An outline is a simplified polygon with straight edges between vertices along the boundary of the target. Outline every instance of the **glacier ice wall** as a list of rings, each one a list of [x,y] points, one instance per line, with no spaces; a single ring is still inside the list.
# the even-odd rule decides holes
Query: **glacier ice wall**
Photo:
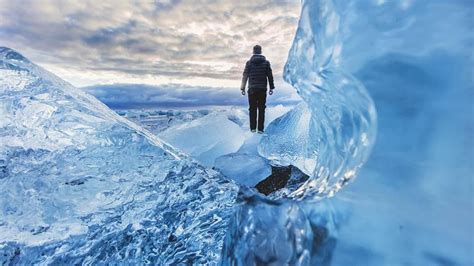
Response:
[[[283,196],[294,198],[319,198],[332,195],[355,176],[368,157],[376,137],[376,112],[372,99],[362,84],[339,65],[343,44],[341,36],[344,20],[341,7],[331,0],[303,1],[301,15],[296,34],[284,71],[284,79],[294,87],[305,102],[272,123],[267,128],[267,135],[262,140],[259,147],[260,154],[278,164],[286,165],[293,164],[311,177],[295,190],[289,191]]]
[[[224,237],[237,193],[238,187],[214,171],[204,168],[188,157],[176,151],[146,131],[118,115],[97,100],[35,65],[18,53],[8,48],[0,48],[0,250],[2,263],[26,264],[37,263],[47,264],[108,263],[116,262],[165,264],[190,263],[200,264],[213,263],[219,260]]]

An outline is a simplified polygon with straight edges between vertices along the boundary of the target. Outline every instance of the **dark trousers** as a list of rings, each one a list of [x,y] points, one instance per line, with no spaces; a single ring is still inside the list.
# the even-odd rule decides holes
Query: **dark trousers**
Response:
[[[266,103],[266,90],[261,91],[251,92],[248,94],[249,104],[250,130],[255,130],[257,127],[257,110],[258,112],[258,130],[263,132],[264,128],[264,122]]]

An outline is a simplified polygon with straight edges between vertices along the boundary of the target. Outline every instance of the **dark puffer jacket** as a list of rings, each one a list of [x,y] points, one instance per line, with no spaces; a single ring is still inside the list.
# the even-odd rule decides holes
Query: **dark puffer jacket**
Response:
[[[274,89],[274,83],[273,79],[272,70],[270,64],[263,55],[258,54],[254,54],[246,64],[242,80],[241,89],[244,90],[248,79],[249,93],[256,91],[265,91],[267,88],[267,79],[270,86],[270,89]]]

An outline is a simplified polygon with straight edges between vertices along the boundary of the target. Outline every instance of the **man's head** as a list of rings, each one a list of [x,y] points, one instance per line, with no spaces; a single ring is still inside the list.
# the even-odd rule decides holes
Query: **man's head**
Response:
[[[253,54],[261,54],[262,52],[262,47],[259,45],[255,45],[253,48]]]

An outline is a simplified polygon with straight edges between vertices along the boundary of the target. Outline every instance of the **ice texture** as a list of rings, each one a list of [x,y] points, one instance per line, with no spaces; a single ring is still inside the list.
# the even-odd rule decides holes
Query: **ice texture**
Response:
[[[178,152],[148,132],[116,114],[99,101],[32,63],[16,52],[8,48],[0,48],[0,192],[0,261],[9,264],[93,264],[100,263],[205,264],[218,262],[238,187],[214,171],[203,167],[187,156]]]
[[[171,127],[157,135],[170,144],[193,157],[206,166],[213,166],[216,158],[222,155],[237,151],[243,143],[245,139],[244,132],[239,125],[228,119],[227,115],[222,113],[213,113],[187,123],[181,124]]]
[[[314,47],[296,39],[295,44],[301,45],[302,55],[310,56],[306,59],[291,51],[288,61],[303,74],[313,72],[311,57],[333,41],[323,39],[334,29],[327,24],[338,25],[340,43],[330,61],[329,66],[353,75],[367,88],[377,107],[377,140],[369,159],[360,172],[360,178],[328,200],[334,203],[336,217],[340,218],[337,227],[337,244],[332,252],[332,259],[318,265],[473,265],[474,205],[473,198],[474,146],[473,49],[474,37],[472,26],[474,2],[461,0],[443,1],[340,0],[328,1],[309,1],[303,1],[303,9],[298,31],[302,40],[308,40],[320,31],[305,31],[318,23],[324,33],[313,41]],[[305,102],[290,113],[278,119],[267,128],[268,142],[262,142],[263,152],[271,140],[278,141],[280,137],[290,136],[288,150],[296,144],[295,152],[291,154],[301,169],[305,169],[306,156],[300,156],[300,150],[313,151],[315,143],[310,136],[310,128],[317,128],[317,121],[310,121],[313,110],[309,109],[307,100],[314,92],[323,93],[315,89],[301,93]],[[239,235],[252,235],[241,228],[233,229],[235,242],[226,242],[226,246],[233,246],[238,254],[253,254],[251,242],[240,241]],[[275,158],[283,164],[289,163],[289,159],[278,156],[278,148],[284,150],[283,141],[275,147]],[[307,198],[298,204],[309,207],[304,212],[320,206],[321,202],[309,204]],[[300,76],[290,76],[290,80],[298,90]],[[332,13],[339,21],[325,18]],[[309,169],[314,161],[308,160]],[[287,126],[285,131],[278,124]],[[234,255],[234,261],[242,258]],[[328,105],[331,99],[325,96]]]
[[[287,202],[283,204],[267,204],[259,200],[243,205],[235,215],[231,229],[231,233],[227,236],[223,264],[228,265],[309,265],[310,260],[311,244],[313,240],[313,236],[309,222],[305,214],[297,204],[292,204]]]
[[[474,169],[474,112],[473,51],[474,35],[472,29],[474,2],[461,0],[443,1],[355,1],[339,2],[345,9],[344,46],[341,52],[340,65],[352,72],[365,86],[371,94],[377,107],[378,119],[377,142],[367,163],[359,174],[361,178],[336,195],[337,208],[347,207],[350,211],[350,218],[340,227],[338,243],[334,253],[333,265],[348,265],[356,259],[362,265],[473,265],[474,229],[473,173]]]
[[[261,181],[271,175],[272,171],[269,161],[259,155],[257,151],[257,146],[262,136],[258,134],[252,134],[242,145],[237,152],[224,155],[215,159],[215,168],[221,171],[226,176],[241,184],[251,187],[256,186]]]
[[[376,138],[376,113],[374,103],[362,83],[361,83],[338,64],[342,47],[341,30],[344,26],[340,7],[331,0],[303,1],[301,14],[295,38],[292,45],[284,71],[284,79],[293,86],[304,101],[296,108],[271,123],[266,131],[267,135],[262,139],[259,148],[260,154],[275,163],[283,165],[293,164],[310,177],[305,183],[283,196],[297,199],[310,198],[316,199],[332,195],[355,176],[368,157]]]
[[[241,199],[246,203],[239,206],[232,220],[231,226],[224,245],[222,265],[330,265],[333,251],[336,245],[337,232],[336,227],[338,223],[337,219],[334,215],[333,207],[329,201],[322,201],[317,204],[297,202],[285,200],[281,201],[270,201],[257,195],[243,193]]]

